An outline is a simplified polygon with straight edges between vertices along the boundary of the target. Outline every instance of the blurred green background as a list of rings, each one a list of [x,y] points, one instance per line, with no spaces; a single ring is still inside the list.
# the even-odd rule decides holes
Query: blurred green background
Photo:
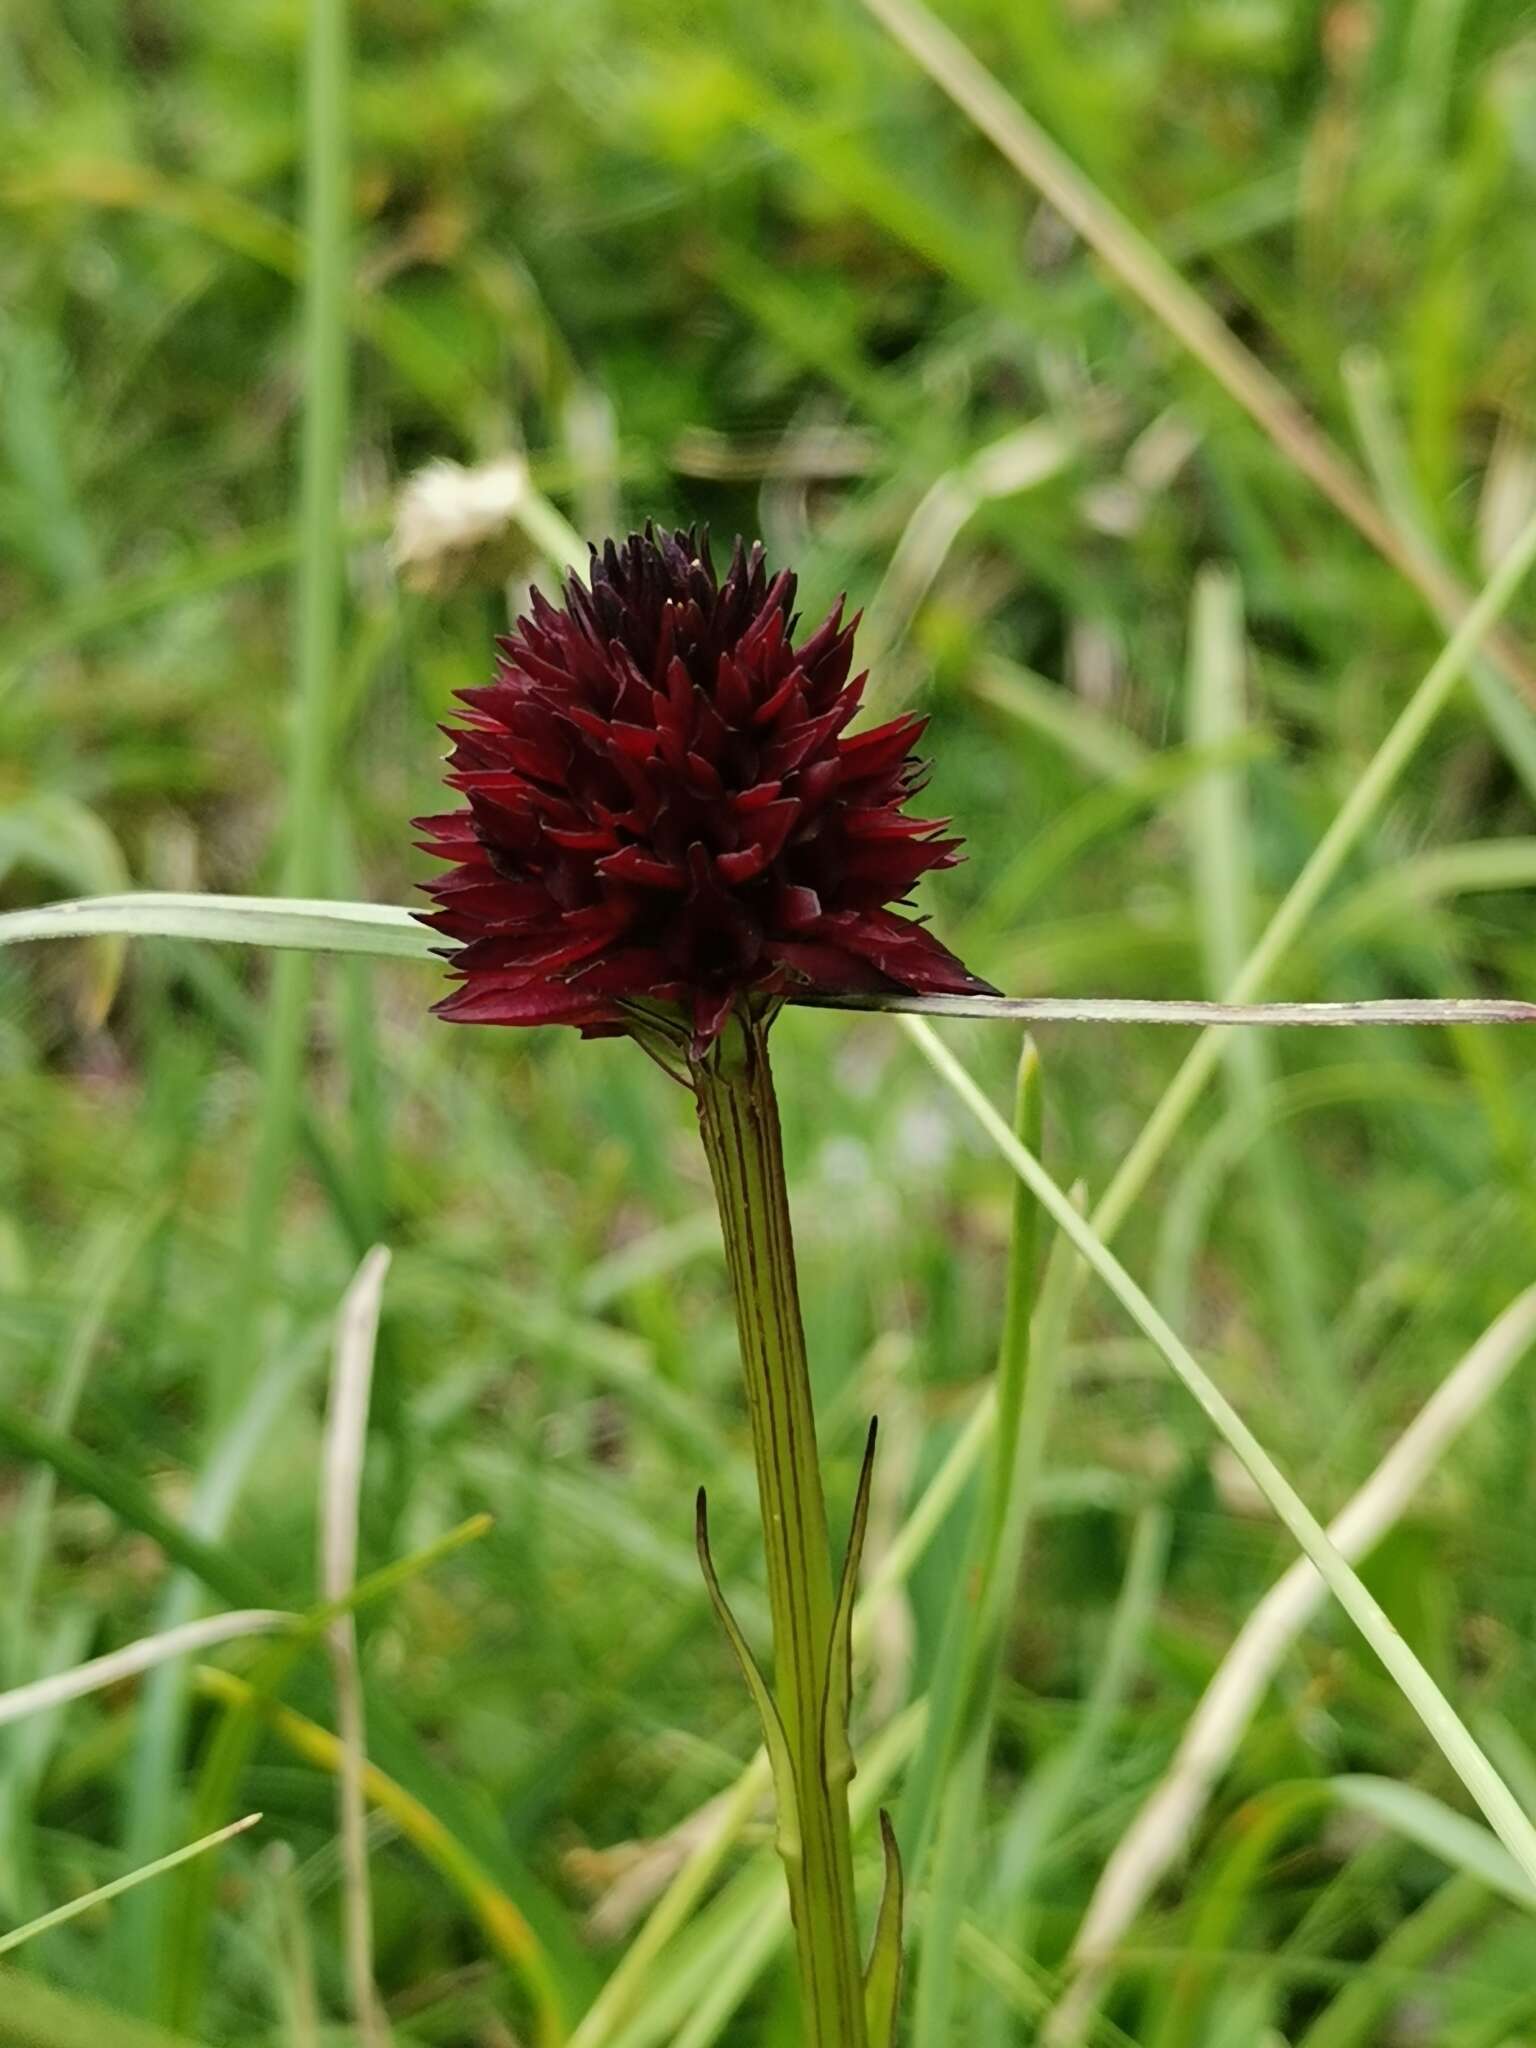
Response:
[[[291,802],[306,10],[295,0],[9,0],[0,44],[0,908],[127,887],[277,893],[304,835],[326,894],[405,904],[424,872],[406,820],[436,806],[440,721],[544,561],[522,527],[470,560],[392,561],[396,494],[421,464],[526,458],[541,489],[583,535],[657,518],[761,535],[816,614],[841,589],[865,607],[876,706],[930,709],[935,801],[971,843],[924,903],[970,965],[1016,994],[1214,994],[1304,862],[1444,639],[1423,602],[1105,269],[855,0],[659,7],[623,0],[360,0],[353,25],[346,574],[341,649],[322,708],[323,805]],[[691,1496],[708,1479],[723,1575],[760,1640],[750,1469],[713,1209],[686,1102],[628,1045],[433,1026],[421,969],[328,961],[283,993],[261,954],[153,943],[0,954],[0,1417],[41,1419],[91,1461],[67,1470],[9,1444],[0,1467],[1,1679],[14,1685],[189,1617],[210,1600],[142,1531],[146,1501],[204,1538],[239,1599],[312,1604],[321,1412],[334,1307],[369,1244],[392,1247],[362,1514],[365,1571],[488,1509],[493,1533],[400,1586],[362,1618],[371,1753],[455,1845],[446,1870],[386,1811],[372,1836],[378,1982],[397,2041],[503,2048],[538,2038],[527,1967],[487,1930],[485,1885],[518,1914],[566,2013],[583,2012],[680,1852],[672,1831],[732,1783],[756,1738],[694,1567]],[[1371,476],[1391,521],[1477,586],[1536,504],[1536,14],[1515,0],[945,0],[945,20]],[[1265,1034],[1233,1050],[1117,1245],[1319,1512],[1333,1512],[1534,1269],[1536,1077],[1523,1036],[1474,1031]],[[1240,1626],[1292,1552],[1182,1391],[1097,1292],[1083,1292],[1068,1333],[962,1916],[949,2041],[1039,2041],[1091,1891]],[[1531,1922],[1453,1826],[1465,1802],[1407,1706],[1332,1611],[1290,1648],[1183,1851],[1123,1936],[1087,2040],[1161,2048],[1536,2043]],[[291,1734],[257,1728],[220,1785],[217,1706],[184,1665],[0,1731],[0,1924],[16,1924],[254,1806],[266,1824],[222,1858],[208,1898],[176,1876],[30,1943],[0,1982],[0,2041],[44,2048],[347,2042],[332,1778]],[[886,1432],[871,1551],[878,1562],[972,1413],[995,1356],[1011,1195],[1005,1169],[890,1020],[792,1012],[775,1034],[834,1513],[845,1516],[866,1414]],[[1437,723],[1273,981],[1285,996],[1536,994],[1536,711],[1491,661]],[[1528,1802],[1536,1791],[1530,1368],[1516,1368],[1370,1560],[1368,1581]],[[786,1962],[730,1976],[767,1854],[760,1829],[729,1855],[694,1927],[647,1969],[616,2045],[794,2042]],[[1041,1034],[1052,1171],[1101,1192],[1188,1046],[1185,1033],[1061,1026]],[[860,1719],[866,1749],[929,1689],[964,1550],[964,1497],[875,1622]],[[1427,1794],[1418,1832],[1365,1815],[1338,1787],[1365,1773]],[[1005,1103],[1018,1040],[968,1024],[947,1039]],[[305,1657],[279,1689],[311,1721],[335,1723],[325,1660]],[[262,1653],[235,1644],[212,1660],[251,1677]]]

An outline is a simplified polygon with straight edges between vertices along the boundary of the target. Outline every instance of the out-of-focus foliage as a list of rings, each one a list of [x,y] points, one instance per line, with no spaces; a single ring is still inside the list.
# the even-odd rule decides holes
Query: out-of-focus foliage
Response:
[[[925,899],[947,941],[1009,991],[1204,993],[1214,905],[1255,934],[1438,648],[1440,631],[1411,593],[1105,273],[852,0],[658,7],[629,0],[366,0],[354,21],[355,223],[349,585],[328,821],[334,893],[403,903],[424,871],[405,821],[435,805],[440,720],[507,618],[502,586],[402,589],[385,544],[396,491],[424,462],[519,456],[580,532],[696,517],[800,564],[807,616],[845,587],[864,606],[876,706],[931,708],[935,809],[956,816],[972,858]],[[629,1046],[431,1026],[419,969],[326,965],[314,987],[303,1145],[271,1219],[272,1284],[254,1333],[239,1323],[268,976],[259,958],[144,946],[103,1018],[112,961],[57,952],[0,958],[0,1408],[45,1417],[240,1562],[281,1605],[312,1598],[318,1416],[331,1311],[368,1243],[393,1246],[365,1503],[365,1566],[408,1552],[485,1506],[496,1532],[368,1614],[363,1643],[374,1753],[527,1918],[574,2013],[620,1953],[610,1882],[734,1776],[754,1737],[691,1556],[692,1489],[707,1477],[733,1604],[757,1634],[750,1470],[708,1191],[685,1103]],[[296,0],[11,0],[0,29],[0,904],[121,886],[260,891],[278,884],[290,702],[303,9]],[[1387,499],[1475,583],[1536,499],[1536,29],[1516,0],[950,0],[949,23],[1331,430],[1358,454],[1362,395],[1386,393]],[[1535,1080],[1523,1038],[1299,1034],[1223,1077],[1120,1244],[1319,1511],[1334,1508],[1533,1268]],[[1237,1627],[1289,1554],[1152,1357],[1088,1294],[1074,1321],[974,1867],[960,2040],[1026,2042],[1099,1872]],[[1137,2042],[1503,2042],[1530,2036],[1529,1920],[1487,1891],[1438,1943],[1415,1917],[1449,1880],[1443,1858],[1317,1801],[1232,1881],[1231,1844],[1276,1786],[1370,1771],[1457,1797],[1414,1720],[1343,1625],[1330,1618],[1288,1660],[1177,1879],[1138,1923],[1109,2010]],[[777,1033],[810,1330],[837,1512],[845,1514],[867,1411],[884,1419],[875,1556],[968,1415],[994,1357],[1011,1190],[888,1023],[797,1013]],[[269,1730],[239,1781],[269,1823],[225,1861],[202,1954],[173,1881],[38,1941],[1,2042],[114,2038],[74,1997],[211,2042],[308,2042],[344,2008],[331,1783]],[[1473,694],[1460,696],[1286,966],[1277,994],[1536,993],[1531,705],[1497,739]],[[1371,1564],[1374,1587],[1516,1779],[1534,1780],[1530,1402],[1519,1378]],[[0,1917],[18,1921],[186,1838],[215,1715],[177,1674],[0,1734]],[[15,1458],[0,1475],[7,1681],[117,1646],[179,1612],[161,1556],[82,1489]],[[384,1820],[374,1856],[380,1982],[402,2042],[526,2039],[527,1989],[459,1888]],[[1060,1030],[1043,1042],[1052,1167],[1102,1188],[1180,1057],[1179,1034]],[[1233,844],[1192,831],[1188,649],[1195,577],[1230,564],[1247,618]],[[955,1515],[875,1637],[865,1737],[926,1690],[966,1538]],[[1138,1510],[1170,1512],[1168,1576],[1115,1699],[1094,1692]],[[717,2038],[789,2042],[786,1973],[773,1971]],[[956,1042],[1003,1100],[1016,1046],[968,1026]],[[324,1670],[301,1663],[284,1696],[328,1725]],[[212,1398],[238,1356],[251,1409]],[[1366,2018],[1318,2016],[1363,1983]]]

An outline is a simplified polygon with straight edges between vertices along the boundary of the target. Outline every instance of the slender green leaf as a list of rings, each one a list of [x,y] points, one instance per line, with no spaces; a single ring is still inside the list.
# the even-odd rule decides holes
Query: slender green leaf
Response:
[[[1085,1220],[923,1020],[911,1018],[903,1024],[936,1069],[973,1112],[1011,1167],[1025,1182],[1117,1300],[1158,1349],[1246,1469],[1263,1496],[1309,1558],[1416,1712],[1526,1878],[1536,1885],[1536,1828],[1431,1676],[1246,1423],[1107,1246],[1098,1231]]]
[[[1536,1910],[1536,1887],[1508,1851],[1488,1830],[1419,1787],[1384,1778],[1369,1776],[1342,1776],[1331,1781],[1333,1794],[1342,1805],[1417,1843],[1453,1869],[1474,1877],[1497,1894],[1530,1911]]]
[[[850,1529],[830,1634],[822,1719],[822,1756],[827,1783],[834,1788],[848,1786],[855,1772],[849,1734],[853,1676],[852,1626],[868,1519],[878,1431],[877,1421],[871,1420],[856,1491]]]
[[[870,2048],[896,2048],[903,1960],[903,1875],[900,1853],[892,1820],[883,1807],[879,1814],[884,1870],[882,1895],[865,1975],[866,2024]]]
[[[701,1487],[696,1502],[696,1539],[698,1556],[710,1601],[735,1657],[759,1715],[774,1781],[778,1849],[785,1862],[801,1854],[799,1799],[793,1760],[778,1709],[753,1653],[723,1594],[710,1552],[706,1493]]]
[[[262,1816],[250,1815],[84,1894],[14,1930],[0,1935],[0,1956],[4,1956],[31,1939],[106,1904],[125,1893],[168,1872],[250,1830]]]

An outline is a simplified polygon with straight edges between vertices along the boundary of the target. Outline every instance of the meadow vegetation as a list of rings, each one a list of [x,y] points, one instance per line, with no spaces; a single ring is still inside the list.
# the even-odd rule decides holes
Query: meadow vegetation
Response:
[[[368,0],[317,68],[299,0],[12,0],[0,29],[0,912],[128,888],[412,903],[426,871],[406,821],[439,806],[440,722],[564,537],[699,520],[798,566],[806,618],[851,593],[878,712],[930,711],[931,798],[968,838],[968,864],[924,886],[936,928],[976,971],[1015,994],[1223,994],[1321,843],[1333,848],[1255,995],[1536,997],[1536,604],[1528,589],[1380,770],[1383,743],[1536,504],[1536,29],[1517,0],[945,0],[943,18],[1076,169],[1052,206],[932,75],[906,1]],[[31,1940],[0,1962],[0,2048],[310,2048],[362,2038],[483,2048],[791,2048],[797,2025],[752,1712],[698,1579],[692,1497],[708,1481],[716,1562],[745,1630],[765,1642],[751,1463],[718,1229],[688,1104],[629,1044],[430,1023],[436,971],[419,961],[109,938],[0,952],[0,1693],[224,1610],[315,1614],[338,1558],[326,1416],[336,1312],[370,1246],[387,1245],[358,1523],[357,1655],[372,1767],[366,1840],[381,2021],[351,2018],[356,1854],[337,1827],[348,1658],[263,1625],[0,1727],[0,1927],[18,1927],[256,1809],[260,1827]],[[1536,2041],[1532,1887],[1355,1628],[1306,1586],[1260,1608],[1297,1548],[1157,1349],[1021,1204],[1000,1149],[895,1018],[791,1010],[774,1040],[833,1518],[845,1527],[870,1412],[883,1437],[858,1638],[859,1858],[872,1919],[883,1800],[909,1852],[912,2048],[1073,2042],[1164,2048],[1513,2048]],[[1043,1157],[1322,1519],[1391,1458],[1361,1575],[1527,1812],[1536,1811],[1534,1042],[1515,1026],[1233,1033],[1154,1151],[1138,1141],[1191,1048],[1186,1030],[1057,1024],[1037,1032]],[[426,462],[524,459],[538,492],[475,559],[397,566],[388,547],[401,485]],[[1084,1918],[1238,1639],[1250,1684],[1105,1952],[1083,1968]],[[1260,419],[1191,351],[1173,271],[1302,405],[1360,483],[1374,535],[1317,487],[1314,429]],[[1043,1279],[998,1557],[987,1546],[990,1390],[1030,1227]],[[1012,1026],[936,1027],[1006,1116],[1021,1048]],[[966,1637],[979,1549],[1008,1595],[997,1645]],[[326,240],[326,136],[351,241]],[[1074,192],[1110,223],[1096,252],[1070,220]],[[1454,1374],[1454,1399],[1403,1452],[1403,1434]],[[332,646],[328,543],[344,537]]]

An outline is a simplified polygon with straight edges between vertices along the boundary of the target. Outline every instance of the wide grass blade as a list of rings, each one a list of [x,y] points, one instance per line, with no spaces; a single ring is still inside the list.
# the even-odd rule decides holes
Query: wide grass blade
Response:
[[[1464,1872],[1527,1913],[1536,1912],[1536,1889],[1524,1871],[1486,1829],[1417,1786],[1371,1776],[1343,1776],[1330,1781],[1331,1793],[1340,1803],[1419,1845],[1452,1869]]]
[[[360,1612],[393,1594],[409,1581],[490,1532],[491,1518],[483,1514],[472,1517],[430,1544],[355,1581],[344,1596],[298,1617],[290,1633],[265,1651],[206,1746],[196,1784],[193,1812],[204,1826],[211,1827],[230,1804],[261,1727],[260,1706],[283,1681],[300,1656],[321,1642],[337,1619]],[[171,1950],[165,1967],[164,2004],[174,2024],[189,2025],[201,2001],[206,1936],[212,1909],[212,1862],[195,1865],[180,1879]],[[448,1837],[453,1829],[438,1815],[433,1822]]]
[[[58,1478],[99,1500],[118,1519],[151,1540],[172,1561],[234,1607],[259,1608],[270,1605],[267,1583],[231,1547],[202,1538],[195,1530],[164,1515],[146,1489],[111,1462],[13,1408],[0,1405],[0,1443],[22,1459],[33,1460],[53,1471]]]
[[[1363,1961],[1353,1974],[1353,1980],[1333,1998],[1302,2035],[1297,2048],[1371,2048],[1400,1999],[1404,1973],[1424,1971],[1435,1964],[1453,1944],[1460,1944],[1489,1913],[1492,1902],[1487,1886],[1477,1878],[1463,1873],[1451,1877],[1387,1934],[1368,1961]]]
[[[1078,1808],[1090,1803],[1097,1772],[1107,1772],[1113,1760],[1115,1725],[1144,1659],[1167,1574],[1172,1518],[1161,1505],[1143,1507],[1132,1529],[1125,1573],[1081,1715],[1071,1738],[1037,1765],[1025,1782],[1002,1829],[994,1876],[980,1926],[972,1922],[961,1928],[960,1952],[976,1963],[967,1935],[990,1932],[1020,1946],[1020,1930],[1039,1920],[1043,1905],[1041,1864]],[[976,2048],[1001,2048],[1007,2038],[1004,2012],[980,2014]]]
[[[90,2043],[92,2048],[205,2048],[205,2044],[125,2016],[98,2002],[81,1999],[14,1969],[0,1969],[0,2048],[82,2048],[82,2043]]]
[[[1448,574],[1451,567],[1438,545],[1429,513],[1413,474],[1412,463],[1394,412],[1386,363],[1377,350],[1359,346],[1346,352],[1341,366],[1344,389],[1365,458],[1386,512],[1423,555],[1434,557]],[[1469,666],[1469,680],[1490,727],[1530,796],[1536,797],[1536,717],[1494,662],[1480,654]],[[1443,611],[1443,622],[1453,623]]]

